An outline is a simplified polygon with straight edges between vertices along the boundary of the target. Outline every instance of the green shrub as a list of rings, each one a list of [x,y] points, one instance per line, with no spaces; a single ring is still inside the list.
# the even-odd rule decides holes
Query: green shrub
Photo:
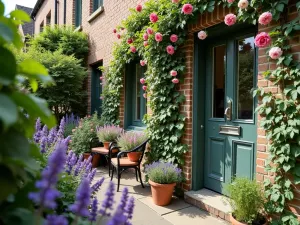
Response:
[[[162,162],[158,161],[160,162],[154,162],[151,164],[145,166],[145,170],[147,175],[150,180],[156,183],[163,184],[165,184],[178,183],[182,181],[182,170],[178,168],[174,164],[167,162]]]
[[[73,152],[77,155],[79,155],[86,152],[90,152],[90,140],[91,138],[95,138],[97,137],[96,132],[96,127],[100,125],[103,125],[102,121],[98,119],[96,112],[92,117],[86,117],[82,119],[79,123],[79,126],[75,128],[74,132],[72,134],[72,140],[70,146]]]
[[[259,218],[262,209],[264,204],[264,198],[262,189],[261,185],[254,180],[250,180],[246,178],[236,178],[233,182],[226,187],[230,198],[229,202],[233,209],[233,214],[236,219],[241,222],[245,222],[251,224],[254,220]]]
[[[147,137],[145,133],[143,132],[130,131],[122,134],[117,140],[118,145],[121,149],[119,150],[123,151],[127,151],[131,150],[140,145],[147,140]]]

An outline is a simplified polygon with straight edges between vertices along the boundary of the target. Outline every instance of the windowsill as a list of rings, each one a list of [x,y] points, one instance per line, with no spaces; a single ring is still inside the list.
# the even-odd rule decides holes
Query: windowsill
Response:
[[[82,30],[82,25],[78,26],[74,31],[74,32],[78,32]]]
[[[90,23],[91,22],[96,18],[104,11],[104,7],[102,6],[100,6],[97,10],[90,15],[87,21]]]
[[[146,130],[146,126],[129,126],[124,130],[128,130],[127,131],[129,130],[140,131],[145,131]]]

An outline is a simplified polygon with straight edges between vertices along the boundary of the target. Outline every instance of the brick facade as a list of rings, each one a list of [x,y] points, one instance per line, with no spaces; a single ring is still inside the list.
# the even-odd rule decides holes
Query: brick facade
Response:
[[[82,9],[82,31],[89,35],[90,51],[88,59],[88,66],[92,65],[98,62],[102,62],[104,66],[108,66],[112,56],[112,51],[113,43],[118,41],[115,35],[112,31],[125,18],[129,15],[129,7],[135,7],[138,3],[142,3],[145,1],[137,0],[120,1],[116,0],[104,1],[104,11],[92,21],[88,23],[88,19],[92,13],[92,0],[83,0]],[[186,118],[186,132],[182,140],[185,143],[189,146],[189,150],[185,157],[184,173],[186,177],[186,182],[183,187],[186,191],[191,189],[192,175],[192,135],[193,123],[192,119],[193,101],[193,79],[194,57],[194,33],[209,27],[223,22],[225,15],[229,13],[229,9],[217,7],[213,13],[206,13],[200,16],[196,22],[188,26],[188,35],[186,43],[182,49],[186,55],[186,62],[187,70],[184,76],[184,80],[180,85],[180,91],[185,94],[186,100],[181,108],[181,112],[185,114]],[[267,149],[267,143],[265,131],[259,127],[259,122],[262,118],[257,114],[258,122],[257,127],[256,179],[261,182],[267,177],[271,175],[264,171],[265,161],[268,156]],[[259,49],[258,66],[258,77],[257,86],[265,88],[266,91],[271,91],[274,93],[279,93],[277,86],[274,86],[272,82],[263,79],[262,74],[265,70],[276,68],[275,63],[269,60],[266,55],[266,49]],[[39,26],[51,9],[51,20],[54,24],[54,1],[50,0],[46,0],[36,15],[35,31],[39,34]],[[295,59],[300,60],[300,38],[299,33],[291,39],[292,51]],[[74,4],[75,0],[67,0],[67,24],[74,24]],[[300,215],[300,186],[298,186],[295,195],[295,199],[290,204],[291,210]],[[294,18],[298,15],[296,9],[296,0],[291,0],[288,9],[288,19],[290,20]],[[125,99],[124,94],[124,90],[122,90],[120,113],[120,120],[122,125],[124,121],[124,105]],[[63,0],[59,0],[59,5],[58,20],[59,24],[63,24]],[[258,32],[269,31],[277,24],[272,24],[266,27],[258,26]],[[90,94],[90,79],[88,79],[88,90]],[[89,112],[90,110],[90,99],[89,101]],[[88,71],[91,71],[90,66]]]

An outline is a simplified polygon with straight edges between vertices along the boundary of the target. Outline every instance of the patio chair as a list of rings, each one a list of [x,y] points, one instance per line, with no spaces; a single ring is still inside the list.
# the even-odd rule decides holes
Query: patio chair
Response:
[[[116,170],[118,182],[117,191],[119,191],[119,188],[121,176],[122,172],[130,168],[134,168],[135,170],[136,179],[138,182],[140,179],[140,183],[144,189],[144,186],[141,178],[141,174],[140,165],[142,161],[145,151],[148,140],[145,141],[145,142],[133,149],[128,151],[121,151],[118,153],[116,158],[112,158],[111,160],[112,170],[111,180],[113,179],[114,171],[115,170]],[[127,157],[123,157],[128,154],[126,153],[130,153],[133,152],[140,152],[142,153],[138,161],[134,162],[130,161]],[[111,149],[116,148],[120,149],[119,147],[115,146]],[[138,181],[138,176],[139,178],[139,180]]]
[[[110,177],[111,165],[111,158],[116,156],[118,152],[118,148],[115,148],[116,142],[111,142],[109,146],[109,149],[107,149],[103,147],[103,143],[96,137],[97,138],[91,138],[90,141],[90,147],[92,155],[95,154],[99,154],[104,156],[108,164],[108,169],[109,175]]]

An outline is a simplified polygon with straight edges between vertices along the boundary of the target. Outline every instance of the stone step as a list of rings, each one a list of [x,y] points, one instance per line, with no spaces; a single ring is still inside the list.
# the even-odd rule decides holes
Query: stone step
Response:
[[[202,189],[198,191],[191,191],[185,192],[184,197],[185,201],[195,206],[208,212],[212,215],[219,218],[229,222],[230,213],[232,210],[230,205],[229,204],[226,196],[220,194],[207,189]]]

